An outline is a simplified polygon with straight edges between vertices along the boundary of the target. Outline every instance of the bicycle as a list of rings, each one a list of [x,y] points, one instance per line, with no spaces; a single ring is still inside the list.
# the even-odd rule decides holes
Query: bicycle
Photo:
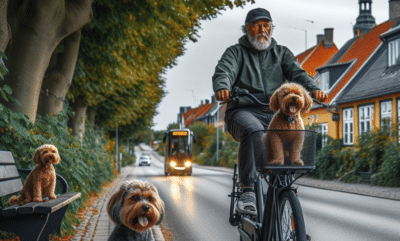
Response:
[[[311,241],[311,237],[306,234],[306,229],[302,211],[298,196],[297,188],[291,185],[299,178],[309,173],[315,169],[316,143],[316,136],[317,132],[308,130],[269,130],[272,131],[300,131],[304,132],[304,141],[301,155],[304,162],[304,166],[271,166],[265,165],[257,166],[257,176],[255,184],[255,188],[257,212],[257,216],[253,216],[235,213],[234,208],[240,196],[243,192],[243,188],[238,180],[237,167],[236,163],[234,168],[232,193],[228,195],[231,199],[230,214],[229,221],[231,225],[238,226],[241,241],[257,241],[261,240],[276,241]],[[262,108],[267,108],[268,104],[263,103],[258,100],[246,90],[234,88],[231,93],[228,102],[237,101],[239,96],[247,96],[255,103]],[[312,100],[326,107],[328,111],[332,113],[328,106],[314,99]],[[266,193],[264,189],[265,183],[269,185]]]

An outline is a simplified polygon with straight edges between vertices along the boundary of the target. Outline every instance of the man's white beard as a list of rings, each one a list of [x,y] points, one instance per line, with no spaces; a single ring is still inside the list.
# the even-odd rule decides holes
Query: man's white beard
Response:
[[[269,36],[265,33],[263,33],[256,35],[253,39],[249,33],[246,34],[248,38],[249,41],[255,49],[259,50],[263,50],[267,49],[270,45],[272,40],[271,36],[272,32],[271,33]],[[266,41],[265,39],[258,40],[259,35],[260,36],[264,36],[266,37]]]

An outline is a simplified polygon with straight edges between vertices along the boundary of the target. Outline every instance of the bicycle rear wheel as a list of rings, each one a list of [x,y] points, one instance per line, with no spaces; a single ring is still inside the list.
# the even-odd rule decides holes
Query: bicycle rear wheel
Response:
[[[298,198],[293,190],[286,190],[281,193],[279,200],[279,208],[281,216],[281,230],[283,241],[307,241],[305,226],[302,210]]]

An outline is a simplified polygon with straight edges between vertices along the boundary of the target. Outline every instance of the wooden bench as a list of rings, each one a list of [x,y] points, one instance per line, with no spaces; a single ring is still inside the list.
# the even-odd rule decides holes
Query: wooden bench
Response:
[[[49,234],[60,234],[60,230],[61,222],[70,203],[80,197],[81,193],[68,193],[68,187],[67,183],[63,177],[57,174],[56,199],[41,203],[35,202],[28,203],[24,205],[15,205],[3,208],[0,202],[0,230],[13,233],[19,236],[21,241],[28,240],[48,240]],[[0,151],[0,198],[4,197],[8,197],[21,191],[23,184],[20,178],[29,174],[31,170],[27,169],[17,169],[11,152],[7,151]]]

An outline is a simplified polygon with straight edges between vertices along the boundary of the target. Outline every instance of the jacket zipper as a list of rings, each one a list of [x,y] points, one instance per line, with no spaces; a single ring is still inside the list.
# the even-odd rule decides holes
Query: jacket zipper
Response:
[[[265,80],[264,82],[264,75],[265,77],[264,69],[262,67],[262,56],[261,58],[262,53],[258,53],[260,69],[261,71],[261,76],[262,74],[261,78],[262,84],[264,88],[264,94],[265,102],[268,103],[269,101],[269,99],[267,99],[267,84]]]

